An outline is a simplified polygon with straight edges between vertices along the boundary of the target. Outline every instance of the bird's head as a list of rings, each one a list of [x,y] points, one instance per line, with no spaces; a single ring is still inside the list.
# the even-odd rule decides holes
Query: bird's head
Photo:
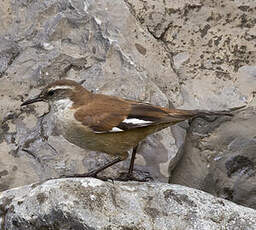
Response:
[[[50,84],[43,89],[40,94],[23,102],[21,105],[22,106],[30,104],[41,101],[46,102],[50,105],[63,104],[74,103],[79,104],[79,100],[80,101],[82,96],[87,96],[91,93],[88,91],[78,83],[74,81],[70,80],[59,80]]]

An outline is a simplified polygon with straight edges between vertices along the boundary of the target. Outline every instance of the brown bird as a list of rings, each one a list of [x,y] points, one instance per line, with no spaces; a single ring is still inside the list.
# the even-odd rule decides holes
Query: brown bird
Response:
[[[91,93],[75,81],[67,80],[58,80],[45,87],[39,95],[22,103],[22,106],[41,101],[48,102],[52,111],[56,122],[56,126],[60,133],[70,142],[82,148],[106,153],[116,157],[114,160],[88,173],[73,175],[76,176],[92,176],[96,177],[99,172],[127,158],[129,150],[137,146],[139,142],[147,136],[177,123],[185,120],[202,116],[215,115],[223,115],[232,116],[231,110],[225,111],[184,110],[178,109],[170,109],[152,105],[147,103],[140,102],[107,95]],[[134,150],[126,179],[131,179],[136,151]]]

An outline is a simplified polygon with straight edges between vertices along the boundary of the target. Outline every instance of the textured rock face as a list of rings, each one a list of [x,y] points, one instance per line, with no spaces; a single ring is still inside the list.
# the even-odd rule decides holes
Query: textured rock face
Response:
[[[240,81],[241,76],[238,73],[239,67],[255,65],[256,58],[255,47],[255,37],[256,31],[255,24],[256,2],[252,0],[239,1],[224,1],[220,2],[216,0],[206,1],[195,0],[165,1],[154,1],[126,0],[135,16],[145,29],[149,32],[159,41],[161,41],[172,54],[173,64],[173,69],[179,77],[180,91],[183,97],[183,107],[192,107],[215,108],[235,106],[241,103],[251,92],[247,87],[245,91],[242,91],[243,85]],[[255,87],[255,79],[251,82]]]
[[[138,183],[134,182],[122,183],[107,183],[94,179],[60,179],[48,181],[40,185],[36,185],[27,186],[3,192],[0,196],[0,219],[1,229],[6,230],[63,229],[61,230],[76,229],[109,229],[113,230],[122,229],[158,230],[181,229],[214,230],[212,229],[256,229],[256,211],[251,209],[240,206],[200,191],[181,186],[156,183]]]
[[[177,183],[203,190],[213,194],[256,209],[255,187],[256,179],[256,173],[255,169],[256,161],[255,153],[256,149],[255,138],[255,119],[256,111],[252,109],[246,111],[237,113],[233,119],[225,123],[219,119],[205,126],[205,121],[199,119],[192,125],[185,145],[183,158],[173,171],[170,181],[172,183]]]
[[[180,108],[224,109],[244,104],[256,87],[255,46],[256,29],[255,24],[255,0],[238,1],[214,1],[184,0],[175,1],[131,0],[117,1],[105,0],[85,0],[16,1],[6,0],[0,2],[0,176],[0,191],[64,174],[81,173],[99,166],[110,159],[106,155],[87,152],[69,143],[55,133],[50,114],[44,114],[49,110],[44,103],[20,108],[21,102],[28,97],[38,94],[45,85],[57,79],[67,78],[79,81],[84,80],[83,86],[93,91],[130,98],[168,107],[173,105]],[[253,156],[254,146],[253,110],[248,109],[233,119],[222,118],[208,122],[201,120],[194,120],[192,129],[184,144],[186,133],[186,125],[176,126],[151,136],[139,145],[135,170],[149,173],[156,181],[168,182],[168,171],[173,171],[171,181],[202,189],[251,207],[255,207],[254,189],[255,179],[254,173],[255,161]],[[115,176],[128,169],[128,160],[106,171],[105,175]],[[215,134],[218,138],[227,142],[213,141]],[[192,159],[193,165],[186,164],[186,159]],[[207,137],[201,138],[196,137],[200,132]],[[181,158],[180,165],[175,165]]]

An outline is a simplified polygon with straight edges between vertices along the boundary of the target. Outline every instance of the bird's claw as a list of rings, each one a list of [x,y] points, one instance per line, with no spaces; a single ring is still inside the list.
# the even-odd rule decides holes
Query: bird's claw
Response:
[[[85,173],[81,174],[65,175],[61,175],[60,178],[87,178],[85,177],[95,178],[103,181],[107,181],[109,180],[113,181],[113,179],[111,178],[106,177],[102,176],[98,176],[97,173],[92,171],[92,172]]]
[[[125,173],[121,173],[119,177],[115,180],[122,181],[132,181],[143,182],[147,182],[155,180],[150,176],[149,175],[144,177],[140,178],[135,177],[133,174]]]

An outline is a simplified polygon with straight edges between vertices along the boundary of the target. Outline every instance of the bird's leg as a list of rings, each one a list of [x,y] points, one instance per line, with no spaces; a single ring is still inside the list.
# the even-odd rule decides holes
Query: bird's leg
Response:
[[[109,167],[110,167],[115,164],[123,160],[121,157],[118,157],[114,159],[114,160],[107,163],[101,167],[100,167],[97,169],[91,171],[85,174],[86,175],[88,176],[86,177],[97,177],[97,174],[102,171]]]
[[[110,167],[115,164],[123,160],[121,157],[118,157],[114,159],[114,160],[107,163],[101,167],[98,168],[87,173],[79,174],[75,174],[71,176],[64,176],[65,178],[74,177],[93,177],[98,178],[103,180],[107,180],[109,178],[101,178],[97,177],[97,174],[102,171],[109,167]]]
[[[138,145],[137,146],[133,148],[132,155],[130,162],[129,171],[128,169],[127,179],[133,179],[133,174],[134,164],[136,156]]]
[[[149,176],[142,178],[144,179],[139,179],[133,176],[134,163],[135,161],[138,145],[137,146],[133,148],[132,154],[130,162],[130,164],[129,168],[128,173],[121,173],[121,174],[117,180],[123,181],[127,181],[131,180],[136,181],[145,182],[149,180],[153,180],[153,178]]]
[[[121,173],[119,177],[118,176],[117,180],[125,181],[132,180],[136,180],[136,179],[133,175],[134,164],[136,156],[138,145],[137,146],[133,148],[132,155],[130,162],[128,173]]]

